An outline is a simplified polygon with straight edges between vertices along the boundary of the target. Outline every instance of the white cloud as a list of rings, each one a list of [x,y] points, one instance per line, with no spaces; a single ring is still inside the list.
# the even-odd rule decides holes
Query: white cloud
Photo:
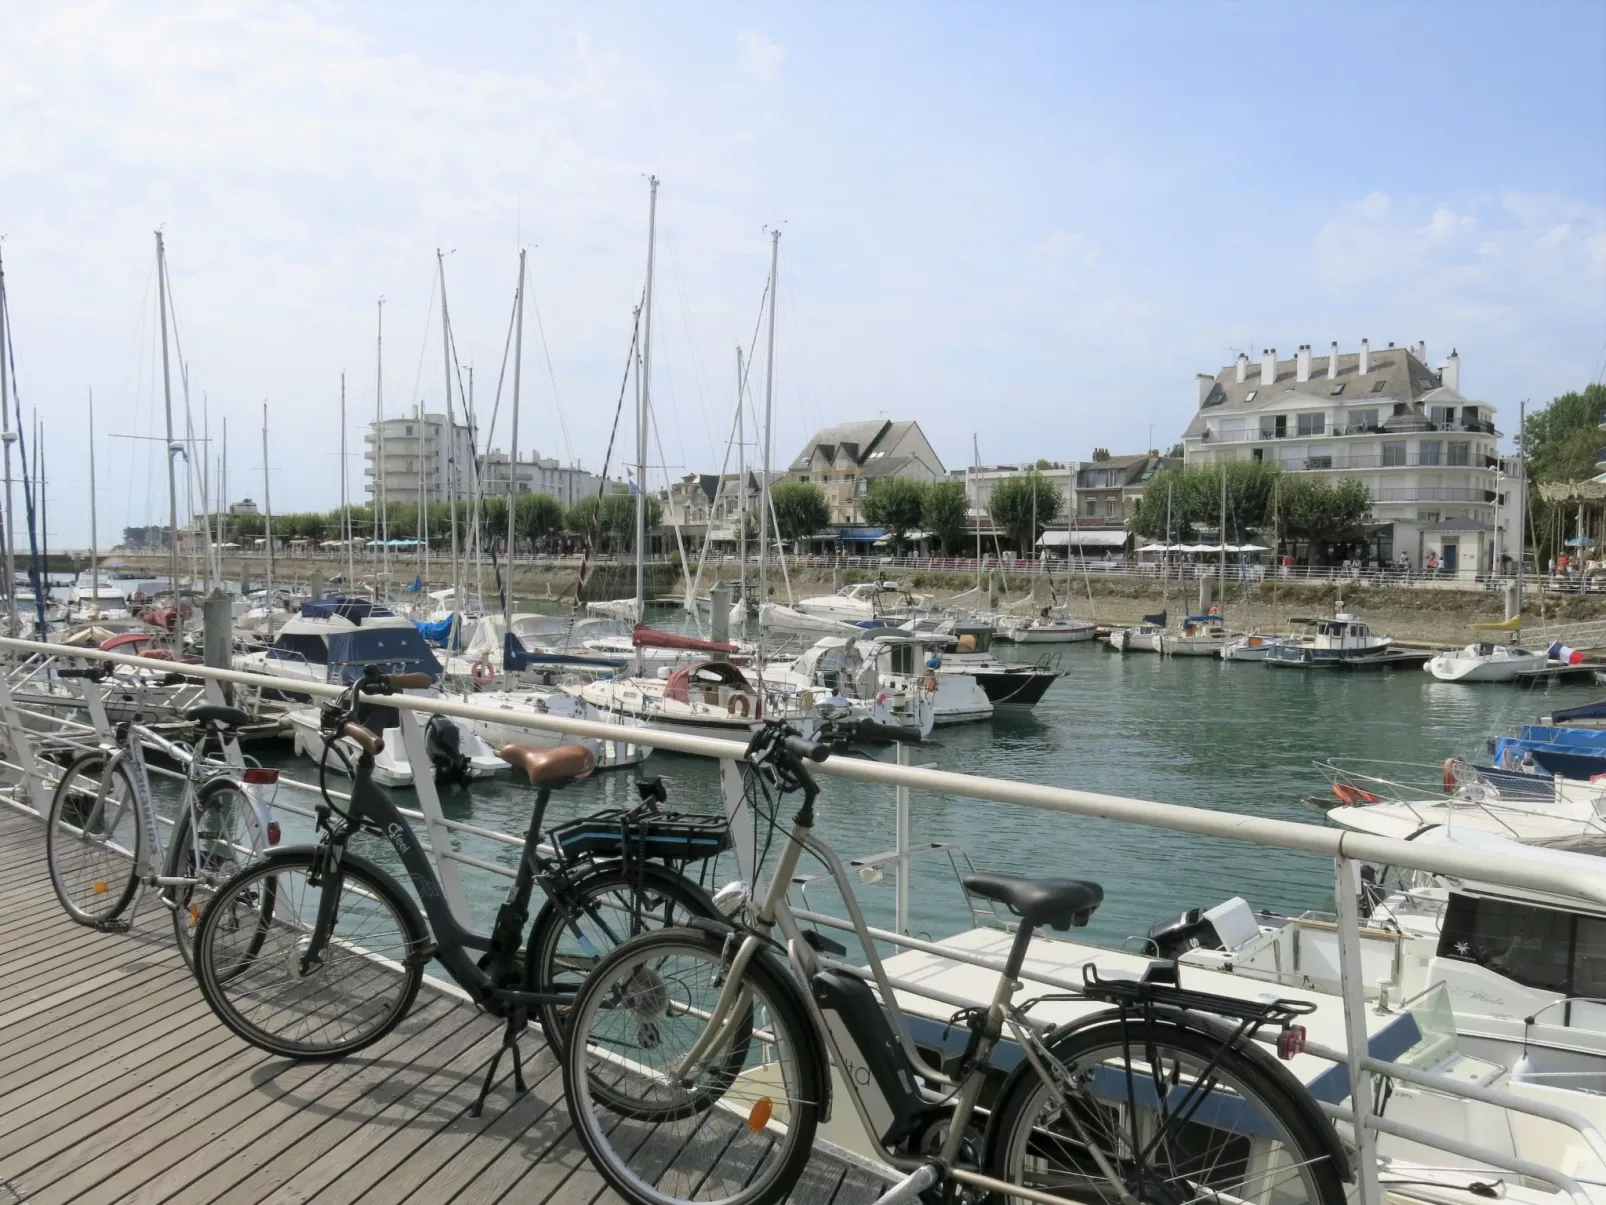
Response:
[[[742,31],[736,35],[740,46],[739,65],[743,73],[764,83],[771,83],[777,78],[786,56],[783,48],[761,33],[754,31]]]

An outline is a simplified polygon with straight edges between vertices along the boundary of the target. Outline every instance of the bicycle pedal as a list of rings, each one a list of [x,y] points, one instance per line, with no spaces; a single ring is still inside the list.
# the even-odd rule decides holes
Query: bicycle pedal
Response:
[[[94,926],[98,931],[108,933],[125,933],[131,930],[131,922],[119,919],[98,921]]]

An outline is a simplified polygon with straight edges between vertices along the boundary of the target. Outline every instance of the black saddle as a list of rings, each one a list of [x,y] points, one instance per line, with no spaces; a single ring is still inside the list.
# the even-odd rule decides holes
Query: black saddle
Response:
[[[1103,899],[1103,889],[1098,883],[1060,878],[1028,878],[997,874],[975,874],[963,878],[963,886],[968,893],[983,899],[1002,903],[1031,926],[1046,924],[1057,930],[1084,926]]]
[[[184,714],[186,719],[195,723],[213,723],[225,728],[236,728],[252,723],[252,717],[241,709],[224,705],[201,704],[187,708]]]

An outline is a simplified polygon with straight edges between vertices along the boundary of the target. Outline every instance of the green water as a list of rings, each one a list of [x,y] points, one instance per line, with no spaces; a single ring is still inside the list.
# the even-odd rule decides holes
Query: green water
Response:
[[[1601,689],[1580,681],[1537,688],[1439,683],[1415,667],[1375,672],[1306,672],[1209,659],[1114,654],[1092,643],[1066,647],[1058,654],[1065,673],[1034,710],[936,731],[936,745],[917,754],[917,762],[945,769],[1307,823],[1323,822],[1300,798],[1329,790],[1314,761],[1329,756],[1437,764],[1450,755],[1479,759],[1486,738],[1552,709],[1592,700]],[[915,794],[912,809],[912,840],[960,843],[979,869],[1090,878],[1103,883],[1107,896],[1088,933],[1116,944],[1163,916],[1240,894],[1258,909],[1331,908],[1331,863],[1314,856],[986,802]],[[825,777],[817,829],[845,859],[893,847],[893,790]],[[968,924],[968,915],[946,860],[923,860],[911,877],[911,931],[940,937]],[[447,816],[522,834],[534,796],[508,778],[442,794]],[[690,812],[720,809],[717,768],[699,759],[658,752],[643,769],[664,778],[673,807]],[[552,819],[634,801],[631,772],[614,772],[574,786],[554,797]],[[461,868],[478,922],[486,924],[507,883],[490,872]],[[893,891],[891,873],[882,883],[857,888],[872,923],[891,924]],[[457,847],[482,859],[510,866],[517,851],[469,835]],[[830,891],[809,894],[811,905],[836,912]],[[397,801],[412,807],[412,791],[403,791]],[[311,777],[310,763],[301,762],[298,777]]]

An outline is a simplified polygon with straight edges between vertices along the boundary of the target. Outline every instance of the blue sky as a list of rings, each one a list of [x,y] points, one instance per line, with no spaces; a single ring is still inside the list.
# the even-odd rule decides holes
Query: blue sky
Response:
[[[0,15],[9,66],[0,77],[0,220],[23,401],[46,421],[52,543],[84,544],[88,534],[85,396],[96,391],[102,534],[166,517],[158,452],[110,436],[158,431],[151,230],[165,228],[193,406],[230,423],[230,495],[261,495],[260,404],[270,403],[275,507],[326,507],[338,500],[338,388],[346,369],[353,435],[374,410],[374,301],[386,297],[386,412],[442,399],[434,250],[443,247],[460,358],[475,365],[482,422],[495,386],[520,245],[532,268],[521,446],[600,465],[645,262],[646,172],[662,177],[654,394],[668,472],[718,468],[732,403],[733,346],[751,339],[767,263],[766,224],[783,223],[774,446],[783,462],[819,424],[879,416],[919,419],[951,468],[968,462],[973,431],[987,462],[1132,450],[1176,439],[1191,412],[1193,374],[1230,362],[1234,349],[1427,342],[1431,360],[1460,350],[1465,392],[1496,405],[1508,431],[1521,398],[1541,400],[1600,376],[1606,353],[1606,7],[1581,4],[1032,4],[404,6],[345,4],[174,5],[17,6]]]

